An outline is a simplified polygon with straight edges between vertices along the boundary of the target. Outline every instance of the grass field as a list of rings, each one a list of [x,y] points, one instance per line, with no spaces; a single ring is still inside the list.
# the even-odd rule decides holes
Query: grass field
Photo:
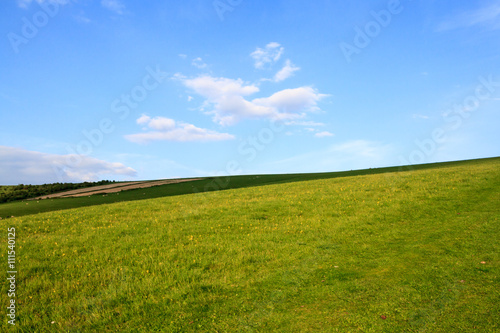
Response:
[[[31,201],[27,200],[0,204],[0,217],[5,218],[13,216],[17,217],[45,212],[98,205],[163,197],[223,190],[284,183],[302,181],[337,178],[341,177],[378,174],[411,170],[420,170],[437,169],[445,167],[466,165],[470,166],[489,161],[500,160],[500,158],[490,158],[474,160],[426,164],[401,167],[392,167],[325,173],[301,174],[255,175],[251,175],[223,177],[211,177],[191,182],[165,185],[142,189],[125,191],[119,194],[99,195],[77,198],[63,198]],[[10,186],[0,186],[0,190],[9,191]]]
[[[5,316],[0,325],[0,331],[39,332],[353,332],[495,332],[500,331],[500,242],[500,158],[418,168],[414,171],[384,173],[372,169],[372,174],[304,179],[254,178],[253,186],[266,181],[277,184],[250,187],[250,178],[241,178],[240,189],[163,197],[57,211],[1,220],[1,259],[7,268],[7,228],[16,228],[17,293],[17,326],[10,327]],[[0,302],[5,309],[8,303],[8,284],[3,283]],[[233,177],[232,186],[238,187],[238,178]],[[202,190],[204,182],[196,185]]]

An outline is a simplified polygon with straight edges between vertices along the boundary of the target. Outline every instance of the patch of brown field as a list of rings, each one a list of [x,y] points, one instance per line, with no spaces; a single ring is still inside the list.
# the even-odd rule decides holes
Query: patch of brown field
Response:
[[[39,197],[36,199],[62,198],[77,197],[88,196],[96,194],[106,194],[119,192],[129,190],[144,188],[169,184],[173,184],[192,181],[199,180],[202,178],[197,178],[195,179],[176,179],[156,181],[147,181],[127,182],[96,186],[92,187],[73,190]]]
[[[102,190],[120,187],[127,186],[134,184],[139,184],[144,182],[139,181],[137,182],[129,182],[117,183],[106,185],[102,185],[84,188],[73,190],[46,195],[41,197],[36,197],[42,199],[43,199],[63,197],[70,197],[74,195],[100,190]]]

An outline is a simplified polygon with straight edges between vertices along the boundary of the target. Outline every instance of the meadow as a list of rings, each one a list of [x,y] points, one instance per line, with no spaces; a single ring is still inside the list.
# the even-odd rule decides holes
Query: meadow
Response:
[[[394,172],[424,170],[463,165],[472,165],[498,159],[500,158],[483,159],[414,165],[410,166],[375,168],[336,172],[301,174],[242,175],[236,176],[209,177],[190,182],[171,184],[121,192],[108,195],[92,195],[87,197],[73,198],[63,198],[40,200],[22,200],[0,204],[0,218],[17,217],[45,212],[120,202],[132,201],[163,197],[223,190],[293,182],[334,178],[363,175],[370,175]],[[14,186],[0,186],[0,193],[11,191]]]
[[[1,322],[0,330],[12,332],[409,332],[494,332],[500,331],[500,242],[500,158],[393,172],[379,172],[295,181],[276,180],[252,186],[191,194],[174,195],[48,212],[0,220],[2,235],[0,257],[7,267],[7,228],[16,229],[17,313],[16,326],[8,325],[6,316]],[[5,309],[8,303],[8,284],[1,285],[0,302]]]

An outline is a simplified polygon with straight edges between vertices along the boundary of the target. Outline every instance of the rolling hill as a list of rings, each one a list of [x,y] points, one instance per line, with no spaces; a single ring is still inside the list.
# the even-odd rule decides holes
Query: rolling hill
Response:
[[[47,201],[54,210],[72,202],[80,207],[0,220],[3,231],[1,258],[7,264],[7,228],[15,228],[17,323],[13,328],[4,319],[0,325],[2,331],[22,332],[49,331],[79,332],[152,331],[173,332],[494,332],[499,330],[500,276],[500,158],[415,167],[411,170],[377,169],[332,174],[248,176],[232,177],[222,192],[208,186],[214,178],[124,192],[119,195],[121,202],[111,202],[112,195]],[[3,283],[0,302],[8,305],[8,283]],[[137,199],[123,200],[128,195]]]

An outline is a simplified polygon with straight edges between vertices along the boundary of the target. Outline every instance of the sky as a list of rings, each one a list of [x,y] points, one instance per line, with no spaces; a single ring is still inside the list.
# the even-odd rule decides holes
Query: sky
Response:
[[[461,1],[405,0],[374,1],[236,0],[133,1],[125,0],[5,0],[0,3],[0,185],[33,184],[110,180],[121,181],[247,174],[327,172],[500,156],[500,0]]]

